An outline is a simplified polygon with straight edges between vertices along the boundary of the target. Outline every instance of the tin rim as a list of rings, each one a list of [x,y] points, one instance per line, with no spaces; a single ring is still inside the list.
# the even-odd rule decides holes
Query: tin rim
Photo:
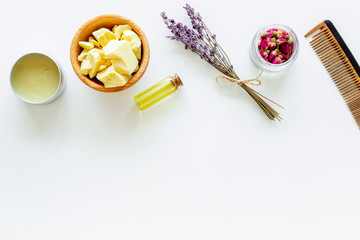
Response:
[[[33,52],[20,56],[17,60],[13,65],[10,74],[10,82],[11,88],[16,97],[17,97],[21,100],[27,103],[37,105],[47,104],[53,101],[59,97],[63,93],[65,86],[65,82],[63,77],[63,73],[61,67],[56,60],[52,57],[43,53],[37,52]],[[58,89],[54,92],[55,93],[45,100],[40,102],[33,102],[23,98],[20,96],[18,94],[15,90],[13,86],[12,76],[13,74],[14,68],[18,62],[19,63],[24,57],[31,55],[35,55],[33,54],[38,54],[46,57],[52,61],[56,65],[59,75],[59,83],[57,88]]]

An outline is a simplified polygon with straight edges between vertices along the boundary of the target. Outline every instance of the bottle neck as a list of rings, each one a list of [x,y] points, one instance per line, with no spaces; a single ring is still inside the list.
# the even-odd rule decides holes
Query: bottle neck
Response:
[[[176,73],[172,78],[172,82],[176,88],[177,87],[184,85],[183,84],[183,83],[180,78]]]

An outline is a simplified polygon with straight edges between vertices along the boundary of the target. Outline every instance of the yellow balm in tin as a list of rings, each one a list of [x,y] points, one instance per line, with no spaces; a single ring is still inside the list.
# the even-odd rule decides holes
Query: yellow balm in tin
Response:
[[[44,104],[52,101],[61,94],[63,87],[63,82],[59,66],[48,56],[38,53],[31,53],[20,58],[15,64],[11,73],[11,85],[16,95],[25,102],[35,104]]]

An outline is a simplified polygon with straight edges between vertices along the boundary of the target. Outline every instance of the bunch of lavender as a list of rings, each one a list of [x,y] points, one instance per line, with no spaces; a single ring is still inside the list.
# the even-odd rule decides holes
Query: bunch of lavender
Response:
[[[202,20],[202,18],[199,13],[195,13],[193,8],[187,3],[184,8],[187,12],[192,24],[192,29],[180,22],[176,23],[174,19],[168,19],[165,12],[160,13],[164,21],[164,22],[171,31],[173,36],[166,36],[172,40],[176,40],[183,43],[185,45],[185,49],[189,49],[193,52],[199,55],[201,59],[203,59],[209,63],[225,75],[229,75],[234,78],[238,77],[235,73],[228,57],[216,40],[216,35],[211,33],[210,31]]]
[[[189,49],[200,56],[200,58],[206,61],[226,76],[232,79],[241,80],[235,72],[228,56],[216,40],[216,35],[211,33],[209,29],[203,21],[199,13],[195,13],[194,9],[188,4],[183,8],[187,11],[187,14],[191,20],[192,28],[190,28],[186,25],[180,22],[178,23],[173,19],[168,18],[165,12],[160,13],[164,22],[173,35],[167,37],[173,40],[179,41],[185,45],[185,49]],[[277,112],[264,101],[261,97],[275,103],[254,90],[247,85],[239,82],[238,85],[242,87],[258,104],[267,116],[272,120],[276,119],[281,120],[278,112]],[[257,81],[261,83],[256,77]]]

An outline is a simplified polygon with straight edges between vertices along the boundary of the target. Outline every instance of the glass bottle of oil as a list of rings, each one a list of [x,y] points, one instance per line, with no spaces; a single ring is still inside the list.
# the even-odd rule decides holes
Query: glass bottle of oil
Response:
[[[142,111],[146,109],[177,90],[179,86],[182,86],[183,84],[181,80],[177,74],[173,75],[175,76],[169,76],[142,92],[135,96],[134,98],[135,102],[141,111]]]

